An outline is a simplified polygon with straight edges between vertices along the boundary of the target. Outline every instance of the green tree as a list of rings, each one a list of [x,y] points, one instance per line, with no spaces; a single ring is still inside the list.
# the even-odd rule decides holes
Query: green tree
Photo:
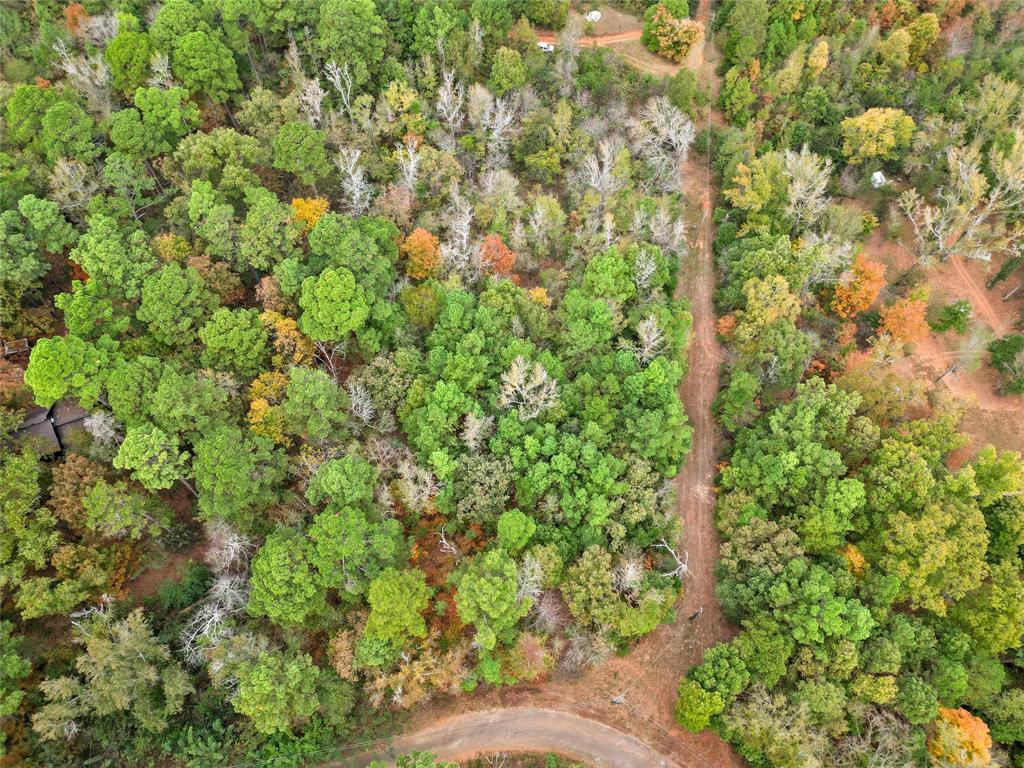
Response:
[[[198,106],[188,101],[188,93],[185,89],[176,87],[165,90],[154,87],[139,87],[134,94],[134,107],[115,112],[109,119],[109,129],[111,140],[115,147],[126,154],[145,159],[171,152],[182,138],[196,127],[199,117]]]
[[[365,630],[367,637],[401,647],[411,637],[425,637],[427,632],[425,621],[422,615],[428,604],[432,591],[426,584],[424,573],[415,569],[399,571],[393,568],[386,568],[371,582],[368,593],[370,611]]]
[[[41,493],[41,466],[37,455],[27,449],[17,453],[0,452],[0,522],[5,533],[0,545],[0,589],[13,592],[29,571],[44,568],[60,539],[55,514],[37,503]]]
[[[205,519],[225,519],[241,527],[252,525],[254,511],[264,509],[273,504],[278,498],[278,487],[285,477],[284,457],[267,438],[246,433],[233,426],[220,426],[196,442],[193,469],[199,497],[199,507]]]
[[[327,163],[324,134],[304,122],[289,122],[280,127],[273,140],[273,167],[292,173],[304,184],[312,185],[325,174]]]
[[[387,34],[385,22],[377,13],[373,0],[328,0],[320,6],[320,18],[317,30],[319,44],[326,58],[345,63],[349,66],[356,87],[365,86],[377,70],[385,55]]]
[[[221,103],[227,100],[233,92],[241,87],[234,59],[229,49],[215,37],[202,30],[195,30],[189,32],[175,41],[172,62],[172,67],[174,74],[192,94],[201,94],[214,103]]]
[[[285,626],[300,626],[326,609],[325,592],[320,586],[310,562],[310,543],[306,538],[294,531],[282,529],[270,535],[252,560],[248,612],[254,616],[266,616],[276,623]]]
[[[378,479],[378,473],[374,466],[357,454],[352,453],[341,459],[331,459],[320,466],[314,478],[310,481],[306,491],[306,498],[312,504],[316,505],[328,500],[335,507],[365,508],[372,504]]]
[[[99,147],[94,143],[95,121],[79,106],[69,102],[59,102],[47,110],[42,120],[40,136],[48,162],[54,164],[61,157],[73,158],[86,162],[93,160],[99,153]]]
[[[916,128],[914,120],[900,109],[878,107],[869,109],[860,115],[844,119],[841,125],[843,140],[843,154],[850,159],[850,163],[855,165],[871,159],[878,158],[883,160],[894,159],[899,151],[908,147]]]
[[[250,188],[246,193],[246,201],[249,208],[239,232],[238,252],[247,265],[260,272],[269,272],[274,265],[287,258],[299,256],[299,245],[303,230],[303,224],[296,220],[291,207],[283,204],[270,192],[262,188]]]
[[[181,711],[186,697],[194,690],[187,673],[173,658],[168,647],[157,640],[140,609],[136,609],[119,622],[106,610],[97,611],[83,621],[75,631],[75,640],[85,646],[85,652],[76,658],[75,667],[80,677],[67,676],[43,681],[39,686],[47,701],[32,717],[33,727],[44,741],[64,738],[79,727],[78,718],[93,716],[100,717],[118,713],[129,714],[139,727],[150,733],[159,733],[167,728],[168,718]]]
[[[1006,560],[993,566],[989,580],[977,589],[967,595],[952,608],[951,619],[971,634],[980,650],[995,655],[1020,646],[1024,627],[1024,583],[1021,579],[1020,560]]]
[[[104,57],[111,71],[114,87],[126,95],[132,95],[137,88],[144,86],[150,67],[150,60],[153,54],[153,48],[147,33],[130,30],[122,30],[110,41],[104,51]]]
[[[316,441],[343,434],[348,417],[350,403],[348,397],[325,372],[315,369],[295,366],[290,372],[286,398],[283,404],[283,411],[290,429],[302,436]]]
[[[77,246],[71,253],[71,259],[82,267],[96,285],[98,295],[119,299],[136,300],[140,297],[143,281],[158,265],[145,233],[140,229],[122,230],[114,218],[100,214],[88,218],[86,232],[79,238]]]
[[[463,621],[476,627],[475,642],[486,650],[493,650],[499,642],[509,644],[514,639],[517,622],[528,612],[532,602],[529,598],[522,601],[517,600],[516,565],[502,549],[492,549],[473,558],[467,569],[459,579],[455,599],[458,614]]]
[[[513,509],[502,513],[497,522],[497,533],[499,543],[509,552],[516,552],[524,548],[533,535],[537,527],[536,522],[519,509]]]
[[[321,584],[327,589],[337,589],[342,598],[351,598],[365,594],[371,581],[388,565],[397,561],[404,548],[401,523],[394,519],[383,519],[371,509],[331,505],[315,518],[308,532],[312,545],[309,559],[318,572]]]
[[[149,34],[156,49],[168,54],[172,54],[175,43],[187,34],[195,30],[210,30],[209,25],[202,11],[188,0],[168,0],[160,6],[149,28]]]
[[[217,309],[199,331],[198,335],[203,344],[202,361],[204,365],[216,369],[229,371],[250,380],[264,369],[268,353],[268,333],[260,321],[258,311],[254,309],[241,309],[233,310],[222,307]]]
[[[233,703],[234,709],[250,718],[258,731],[265,734],[288,732],[309,718],[318,708],[317,686],[323,673],[313,662],[309,655],[300,651],[287,651],[283,653],[262,652],[256,660],[243,663],[238,670],[238,691]]]
[[[94,345],[73,336],[61,336],[43,339],[35,343],[30,354],[29,365],[24,374],[24,382],[32,391],[38,404],[47,408],[70,393],[90,405],[96,402],[102,386],[102,373],[106,368],[113,343],[108,339],[102,339]]]
[[[707,727],[711,718],[725,710],[725,705],[720,695],[714,692],[707,691],[699,684],[688,678],[683,678],[680,682],[678,689],[678,698],[675,709],[675,718],[678,723],[692,732],[697,733]]]
[[[522,88],[526,81],[527,74],[525,65],[519,52],[513,49],[503,46],[496,51],[491,69],[488,85],[496,96],[501,96],[508,92]]]
[[[147,324],[150,334],[155,340],[164,345],[187,348],[195,342],[199,329],[216,307],[216,299],[206,287],[202,278],[194,269],[170,263],[143,280],[141,302],[136,314],[137,318]]]
[[[188,458],[188,454],[180,449],[180,444],[176,436],[169,435],[156,427],[139,426],[128,429],[124,439],[112,463],[116,468],[130,470],[132,477],[151,490],[158,490],[172,487],[175,482],[185,476]]]
[[[128,484],[122,482],[110,483],[100,478],[82,498],[86,527],[104,536],[115,538],[126,536],[132,539],[138,539],[145,535],[156,536],[167,527],[165,523],[167,516],[166,510],[152,498],[132,490]]]
[[[7,621],[0,621],[0,717],[6,718],[12,715],[19,709],[24,693],[19,686],[21,680],[28,676],[32,664],[26,659],[19,656],[21,638],[13,635],[14,623]],[[0,734],[0,758],[4,755],[6,734]]]
[[[299,323],[304,333],[316,340],[343,340],[349,333],[361,329],[370,314],[370,301],[363,287],[358,285],[352,272],[343,267],[325,269],[318,277],[308,277],[303,282],[299,304],[303,311]]]

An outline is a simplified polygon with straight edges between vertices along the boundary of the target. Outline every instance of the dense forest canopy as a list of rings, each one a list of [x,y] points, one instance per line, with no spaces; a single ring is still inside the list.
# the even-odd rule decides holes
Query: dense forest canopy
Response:
[[[671,482],[690,446],[690,429],[678,398],[690,325],[687,302],[675,296],[677,264],[686,250],[677,172],[696,135],[692,122],[657,83],[626,68],[607,52],[578,50],[574,25],[554,56],[538,48],[532,25],[560,28],[567,20],[565,0],[208,2],[6,3],[2,10],[2,317],[4,341],[28,340],[32,352],[3,361],[2,515],[3,707],[11,757],[36,765],[78,765],[90,755],[137,766],[160,760],[207,767],[239,759],[291,758],[383,725],[390,714],[442,694],[455,695],[592,664],[671,619],[682,577]],[[35,412],[72,403],[85,410],[56,447],[17,428]]]
[[[401,713],[442,699],[580,674],[673,621],[691,569],[674,480],[696,440],[677,392],[686,375],[717,381],[712,370],[686,370],[693,322],[713,323],[726,358],[713,411],[723,437],[706,436],[717,491],[699,503],[721,537],[716,593],[728,632],[688,670],[660,646],[661,673],[679,681],[675,721],[695,733],[710,727],[757,768],[1024,766],[1024,463],[1005,438],[1024,418],[1024,322],[1011,300],[1024,280],[1024,7],[1019,0],[724,0],[718,4],[619,0],[615,18],[637,50],[591,46],[590,4],[556,0],[84,0],[11,0],[0,12],[0,762],[27,766],[303,764],[324,751],[396,729]],[[715,309],[693,315],[679,282],[713,247]],[[983,395],[1002,433],[969,424],[971,386]],[[705,182],[686,177],[697,152],[718,191],[701,218]],[[398,759],[407,768],[447,765],[417,753]],[[950,276],[971,288],[947,300]],[[993,288],[1008,302],[983,306]]]

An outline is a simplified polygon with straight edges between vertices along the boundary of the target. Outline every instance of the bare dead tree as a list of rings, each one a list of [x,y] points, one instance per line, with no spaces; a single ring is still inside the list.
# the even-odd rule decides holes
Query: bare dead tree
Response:
[[[350,400],[350,410],[353,416],[367,426],[373,423],[377,415],[370,393],[362,382],[350,380],[345,384]]]
[[[217,573],[230,571],[241,572],[247,570],[250,558],[255,550],[255,541],[240,532],[229,524],[221,520],[215,520],[207,523],[205,527],[206,539],[208,543],[204,558],[213,571]]]
[[[440,491],[441,487],[433,473],[410,460],[402,460],[398,466],[399,480],[403,495],[409,507],[418,512],[422,510],[426,503]]]
[[[543,580],[543,568],[539,560],[531,554],[526,554],[517,567],[517,602],[521,603],[526,600],[534,601],[541,595]]]
[[[435,111],[444,129],[440,144],[442,149],[449,151],[455,150],[457,136],[465,119],[464,108],[466,94],[464,86],[456,81],[454,71],[447,70],[443,73],[442,81],[435,104]]]
[[[664,336],[657,318],[652,314],[637,324],[636,330],[637,338],[636,343],[631,343],[624,339],[620,339],[620,347],[633,353],[641,364],[646,365],[661,353],[664,347]]]
[[[483,121],[483,127],[488,131],[487,148],[487,161],[490,166],[496,168],[504,167],[507,162],[507,149],[518,117],[515,97],[507,94],[494,100],[484,116]]]
[[[581,166],[579,176],[580,183],[586,188],[594,189],[600,195],[600,205],[599,212],[602,219],[605,211],[608,199],[623,188],[624,182],[615,172],[616,159],[624,144],[620,136],[615,135],[598,141],[596,152],[589,155],[585,158]]]
[[[621,596],[634,598],[638,592],[645,574],[643,562],[638,553],[631,553],[622,558],[615,568],[612,574],[612,588]]]
[[[493,430],[494,422],[494,417],[489,415],[483,416],[478,416],[472,412],[466,414],[460,438],[472,454],[479,451],[484,442]]]
[[[784,167],[788,178],[786,214],[793,220],[796,231],[800,232],[816,224],[821,218],[831,201],[827,193],[827,187],[831,178],[832,162],[830,158],[823,158],[811,152],[805,143],[799,153],[788,149],[784,152]]]
[[[451,202],[447,215],[448,223],[446,240],[441,244],[441,253],[446,269],[456,272],[468,278],[475,279],[470,271],[473,266],[473,256],[476,250],[471,241],[473,214],[472,206],[462,196],[454,185],[450,195]]]
[[[318,80],[311,78],[302,78],[297,91],[297,100],[300,112],[313,128],[319,128],[324,124],[323,103],[327,93],[321,86]]]
[[[116,14],[109,12],[88,17],[81,22],[79,34],[94,46],[105,47],[119,32],[119,20]]]
[[[80,221],[90,202],[98,190],[100,185],[95,173],[92,168],[77,160],[61,157],[57,161],[49,177],[50,196],[63,212],[76,221]]]
[[[461,560],[462,554],[458,547],[453,543],[447,539],[445,530],[442,528],[439,533],[439,547],[441,551],[453,557],[456,561]]]
[[[150,70],[151,74],[146,83],[151,87],[160,88],[166,90],[175,86],[176,82],[171,71],[169,59],[163,52],[154,52],[150,59]]]
[[[681,557],[675,547],[671,545],[663,538],[655,546],[656,549],[664,549],[676,564],[676,566],[673,570],[666,572],[661,572],[666,576],[682,578],[689,576],[691,572],[688,566],[688,552],[684,550]]]
[[[292,81],[296,86],[300,86],[305,77],[301,59],[301,55],[291,30],[287,34],[289,42],[284,57],[284,63],[290,75]]]
[[[419,166],[422,158],[416,139],[410,139],[396,144],[397,160],[403,186],[416,197],[416,186],[419,174]]]
[[[113,448],[118,446],[123,438],[123,431],[113,414],[106,411],[95,411],[84,419],[83,424],[95,443],[104,448]]]
[[[364,169],[360,166],[361,150],[355,148],[341,147],[335,157],[335,164],[341,173],[341,186],[346,198],[346,208],[355,215],[363,214],[369,206],[372,198],[372,185],[367,181]]]
[[[315,356],[320,365],[325,369],[336,383],[340,383],[341,368],[340,359],[343,359],[347,350],[347,341],[325,341],[317,340],[315,344],[316,351]]]
[[[993,147],[987,159],[994,183],[982,172],[980,150],[975,146],[949,148],[946,155],[950,181],[935,193],[933,203],[926,203],[916,190],[910,189],[901,195],[898,202],[900,208],[912,225],[917,243],[920,263],[927,264],[936,258],[944,259],[956,251],[968,259],[990,261],[994,253],[1010,249],[1024,237],[1024,227],[1011,221],[1006,215],[1024,205],[1024,128],[1017,128],[1012,143],[1008,148]]]
[[[582,22],[579,17],[572,15],[559,34],[557,45],[558,52],[555,62],[555,74],[559,87],[560,96],[567,97],[572,94],[575,86],[575,76],[578,66],[578,58],[580,51],[580,38],[582,31]]]
[[[344,113],[351,122],[351,105],[354,81],[347,63],[340,66],[332,59],[324,68],[325,77],[338,95]]]
[[[680,166],[687,158],[690,147],[696,136],[696,129],[689,117],[673,105],[664,97],[656,97],[649,100],[638,117],[629,121],[630,136],[639,155],[645,159],[657,179],[666,191],[675,189],[678,185]]]
[[[513,361],[509,370],[502,374],[502,386],[499,396],[499,406],[507,410],[517,410],[521,420],[528,420],[536,418],[542,413],[555,405],[558,399],[558,388],[557,381],[549,376],[545,368],[538,361],[531,364],[522,356],[518,356]]]
[[[570,618],[567,607],[564,600],[556,589],[549,589],[542,592],[532,605],[528,615],[530,622],[534,629],[544,634],[552,635],[556,634],[569,624]]]
[[[103,118],[109,117],[112,107],[112,98],[109,69],[103,57],[97,53],[90,56],[72,55],[63,39],[59,39],[52,45],[60,60],[60,66],[73,88],[84,95],[89,111]]]

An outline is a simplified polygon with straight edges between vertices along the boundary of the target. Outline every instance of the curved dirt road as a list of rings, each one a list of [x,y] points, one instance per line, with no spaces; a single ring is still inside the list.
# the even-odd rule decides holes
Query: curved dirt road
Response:
[[[396,755],[417,751],[429,751],[444,760],[465,760],[482,753],[531,751],[540,753],[551,752],[582,760],[593,766],[641,768],[680,768],[676,763],[659,754],[639,740],[606,725],[565,712],[534,708],[513,708],[468,713],[450,718],[420,732],[395,738],[384,751],[362,754],[357,758],[326,763],[324,768],[363,768],[375,759],[389,762]]]

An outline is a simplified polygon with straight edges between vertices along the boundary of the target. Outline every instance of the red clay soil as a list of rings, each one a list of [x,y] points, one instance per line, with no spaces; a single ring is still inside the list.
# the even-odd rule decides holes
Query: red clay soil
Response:
[[[679,293],[691,299],[694,329],[689,354],[689,372],[679,391],[694,430],[692,451],[677,480],[679,513],[684,527],[682,546],[688,551],[692,576],[685,581],[686,594],[677,607],[676,621],[644,637],[627,657],[610,659],[575,678],[559,677],[530,686],[523,685],[423,707],[414,713],[406,733],[395,742],[433,751],[443,758],[464,757],[468,748],[460,734],[484,729],[485,739],[474,737],[473,749],[485,749],[489,736],[506,751],[558,750],[558,744],[578,744],[573,754],[583,755],[589,743],[596,752],[587,756],[602,765],[642,767],[721,768],[743,765],[725,742],[709,731],[694,735],[674,724],[673,713],[679,677],[701,660],[704,649],[735,635],[714,595],[713,568],[720,549],[714,522],[714,481],[719,453],[719,434],[710,409],[717,390],[723,353],[716,342],[712,295],[715,279],[712,250],[713,180],[708,157],[693,157],[681,168],[684,192],[698,218],[693,223],[695,243],[680,265]],[[716,95],[719,83],[714,74],[718,53],[708,40],[699,76]],[[711,0],[700,0],[697,18],[710,28]],[[641,757],[621,751],[634,748],[639,741],[649,750]],[[721,124],[722,116],[712,111],[705,117],[709,124]],[[689,617],[702,608],[701,618],[690,624]],[[513,725],[523,720],[529,727]]]
[[[960,358],[960,350],[966,338],[951,332],[941,334],[931,333],[926,339],[913,345],[908,357],[897,362],[896,368],[913,377],[927,381],[933,386],[949,390],[965,404],[966,411],[962,429],[971,436],[971,443],[953,457],[954,463],[968,459],[981,447],[990,443],[1000,448],[1024,452],[1024,397],[998,394],[1000,376],[988,363],[986,354],[975,365],[948,372]],[[1024,294],[1004,302],[1005,285],[991,291],[985,286],[999,265],[964,261],[958,254],[936,264],[925,271],[933,302],[942,304],[965,298],[971,303],[973,320],[990,330],[993,339],[1011,332],[1024,307]],[[892,282],[913,265],[914,255],[903,245],[912,241],[912,235],[906,227],[898,240],[885,239],[880,227],[866,243],[864,251],[867,258],[887,265],[887,281]]]

